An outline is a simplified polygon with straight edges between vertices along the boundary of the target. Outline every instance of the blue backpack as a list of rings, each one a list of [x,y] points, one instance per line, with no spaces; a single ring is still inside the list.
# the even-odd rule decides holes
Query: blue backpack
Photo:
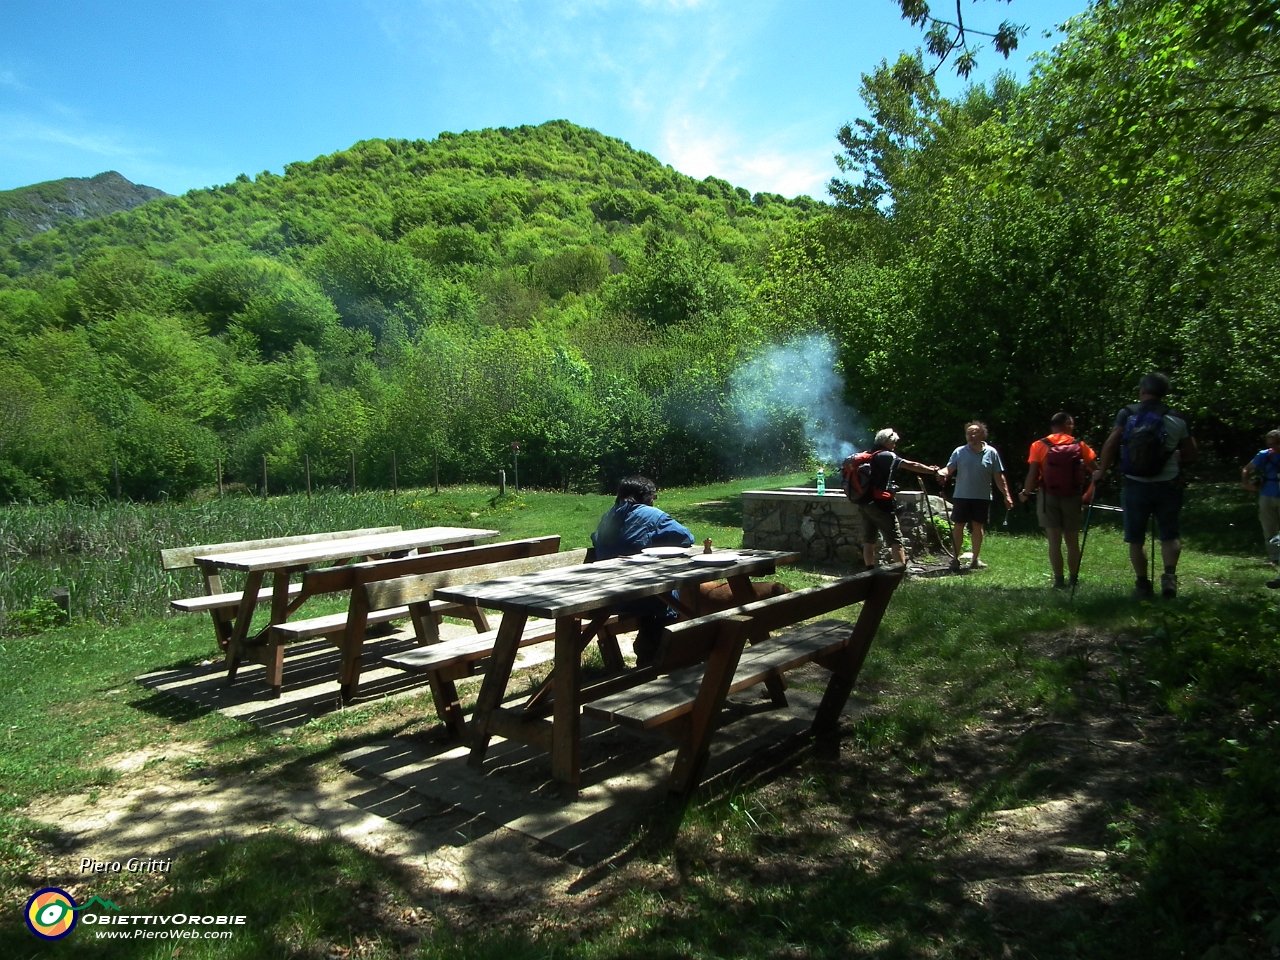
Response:
[[[1149,477],[1161,474],[1172,452],[1165,449],[1166,437],[1165,415],[1169,408],[1161,404],[1152,406],[1131,406],[1125,408],[1129,415],[1123,435],[1121,470],[1123,474],[1141,477]]]

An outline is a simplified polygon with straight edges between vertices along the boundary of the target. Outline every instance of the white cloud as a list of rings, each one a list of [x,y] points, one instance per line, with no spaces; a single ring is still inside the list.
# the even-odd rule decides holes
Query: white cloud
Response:
[[[699,179],[712,175],[755,191],[774,192],[790,197],[805,193],[817,199],[826,199],[826,184],[837,171],[829,148],[807,148],[790,144],[787,135],[775,135],[763,142],[750,142],[739,132],[716,127],[705,119],[684,115],[671,115],[666,121],[663,132],[663,160],[682,172]]]
[[[133,157],[140,151],[122,145],[115,137],[108,135],[80,133],[58,128],[20,116],[8,116],[0,122],[0,141],[44,143],[67,147],[83,152],[105,157]]]

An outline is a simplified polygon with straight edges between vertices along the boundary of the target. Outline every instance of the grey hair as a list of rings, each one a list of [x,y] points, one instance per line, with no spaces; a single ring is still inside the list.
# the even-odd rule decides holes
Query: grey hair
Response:
[[[1268,432],[1265,437],[1265,441],[1270,445],[1275,442],[1280,441],[1280,429],[1276,429]]]
[[[899,434],[891,427],[886,427],[877,432],[874,439],[875,446],[886,446],[891,443],[896,443],[900,438]]]

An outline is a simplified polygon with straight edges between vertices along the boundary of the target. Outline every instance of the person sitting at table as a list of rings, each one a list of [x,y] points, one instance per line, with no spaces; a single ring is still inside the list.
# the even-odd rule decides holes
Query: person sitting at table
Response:
[[[655,507],[656,486],[652,480],[641,476],[625,478],[620,484],[615,503],[602,517],[591,538],[597,561],[638,553],[649,546],[666,546],[689,547],[695,542],[692,532],[669,515]],[[648,666],[657,654],[662,627],[676,618],[675,612],[659,597],[655,596],[629,602],[618,607],[619,615],[634,617],[640,626],[633,646],[638,666]]]
[[[687,547],[693,545],[694,539],[692,532],[669,515],[655,507],[656,487],[652,480],[639,476],[625,478],[620,484],[614,506],[604,514],[591,538],[597,561],[637,553],[650,546],[668,546]]]

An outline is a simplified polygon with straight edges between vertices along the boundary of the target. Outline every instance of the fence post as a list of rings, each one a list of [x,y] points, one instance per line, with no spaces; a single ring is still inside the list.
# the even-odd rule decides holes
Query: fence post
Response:
[[[262,486],[264,499],[269,496],[268,483],[267,461],[267,457],[264,453],[262,456]]]
[[[53,587],[50,591],[50,598],[58,607],[61,611],[65,622],[70,622],[71,615],[70,610],[70,591],[68,587]]]
[[[439,494],[439,481],[438,458],[438,448],[433,451],[433,468],[434,490],[435,494]]]
[[[350,465],[351,491],[353,495],[357,492],[356,473],[356,464],[354,450],[350,450]]]
[[[397,466],[396,453],[393,449],[391,452],[391,467],[392,479],[393,495],[398,495],[398,487]]]
[[[506,475],[505,470],[499,470],[499,496],[505,496],[506,492]]]
[[[223,469],[221,460],[219,457],[216,462],[217,482],[219,498],[223,498],[224,493]]]
[[[311,499],[311,479],[309,454],[304,454],[304,467],[306,490],[307,499]]]
[[[118,461],[118,458],[113,457],[113,470],[115,493],[115,498],[117,501],[121,499],[121,490]]]

